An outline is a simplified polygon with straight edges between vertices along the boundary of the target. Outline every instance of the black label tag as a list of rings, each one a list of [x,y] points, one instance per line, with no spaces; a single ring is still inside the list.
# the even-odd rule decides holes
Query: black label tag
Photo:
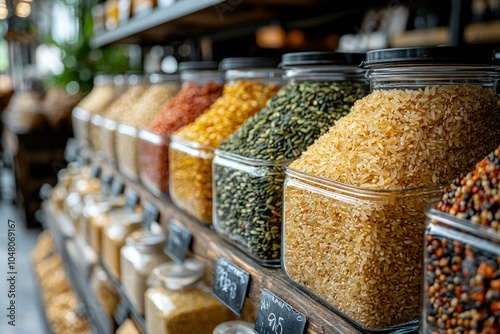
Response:
[[[122,301],[121,301],[116,308],[113,316],[117,324],[120,325],[124,323],[125,321],[129,316],[129,311],[124,302]]]
[[[247,292],[249,283],[249,273],[232,264],[222,257],[219,257],[215,272],[215,278],[212,290],[213,295],[226,306],[236,314],[239,316],[241,313]]]
[[[254,329],[255,333],[262,334],[302,334],[304,331],[306,323],[306,318],[304,314],[296,310],[287,303],[266,289],[264,289],[262,293]]]
[[[122,179],[117,177],[118,178],[114,178],[111,185],[110,194],[114,197],[116,197],[122,193],[123,193],[124,189],[124,185]]]
[[[92,178],[100,178],[101,174],[101,168],[98,164],[94,163],[93,162],[91,169],[91,174]]]
[[[128,187],[125,191],[125,200],[126,198],[125,207],[126,209],[132,212],[134,212],[139,202],[139,196],[133,189],[129,188]]]
[[[152,223],[154,222],[158,222],[160,213],[158,209],[154,204],[149,201],[145,201],[143,207],[143,217],[142,221],[143,227],[149,229]]]
[[[101,188],[105,190],[110,190],[113,179],[112,175],[104,172],[102,172],[101,175]]]
[[[189,229],[187,229],[173,219],[170,219],[168,226],[168,237],[165,249],[165,251],[172,259],[178,263],[182,264],[184,261],[192,239],[192,235]]]

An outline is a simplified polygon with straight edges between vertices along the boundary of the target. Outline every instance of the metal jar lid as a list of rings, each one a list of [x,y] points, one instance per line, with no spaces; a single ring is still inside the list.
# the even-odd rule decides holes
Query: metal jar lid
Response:
[[[282,56],[282,61],[280,65],[284,67],[320,65],[350,65],[359,66],[366,58],[366,53],[354,53],[332,52],[314,51],[316,52],[303,52],[287,53]]]

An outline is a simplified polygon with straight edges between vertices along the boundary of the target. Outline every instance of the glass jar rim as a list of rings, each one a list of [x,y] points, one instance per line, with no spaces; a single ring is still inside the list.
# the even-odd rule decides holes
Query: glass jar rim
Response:
[[[205,273],[206,267],[203,263],[193,258],[188,258],[181,264],[171,261],[160,264],[153,269],[152,276],[152,280],[158,280],[166,289],[178,290],[191,285],[199,281]]]
[[[413,196],[416,194],[423,194],[442,193],[441,189],[446,185],[434,185],[397,189],[373,189],[349,184],[332,180],[328,178],[314,175],[294,169],[288,166],[285,167],[286,176],[300,180],[297,182],[305,182],[314,184],[311,187],[331,188],[343,193],[343,197],[350,196],[368,198],[376,198]]]
[[[241,70],[245,70],[269,68],[271,69],[277,67],[279,63],[279,60],[275,58],[263,57],[231,57],[229,58],[224,58],[219,64],[219,69],[223,71],[240,69]]]
[[[362,62],[361,67],[368,69],[398,66],[419,66],[423,65],[430,66],[456,66],[493,67],[499,63],[495,58],[495,51],[493,48],[472,46],[439,46],[435,47],[425,47],[393,48],[368,51],[366,54],[366,60]]]
[[[215,61],[187,61],[185,62],[180,62],[178,68],[179,72],[190,71],[195,71],[218,70],[219,63]]]
[[[437,209],[437,205],[441,200],[431,201],[432,202],[427,203],[425,210],[426,216],[433,221],[439,222],[439,224],[458,229],[460,231],[464,231],[474,235],[478,237],[489,239],[496,243],[500,243],[500,233],[499,233],[488,227],[472,223],[470,220],[458,218],[458,217],[450,215],[449,213],[441,211]]]
[[[126,240],[128,244],[133,244],[138,246],[153,247],[158,246],[162,244],[166,241],[166,237],[165,233],[155,233],[151,231],[145,229],[141,229],[131,233]]]
[[[308,52],[301,52],[287,53],[282,56],[282,61],[279,66],[286,69],[289,68],[307,66],[309,67],[331,65],[347,65],[359,67],[362,62],[366,60],[366,53],[349,53],[339,52],[317,51],[312,51]]]
[[[231,160],[239,163],[243,163],[254,166],[269,166],[284,165],[288,165],[296,159],[280,160],[271,160],[252,158],[245,157],[245,156],[230,152],[220,149],[214,149],[214,154],[222,158]]]

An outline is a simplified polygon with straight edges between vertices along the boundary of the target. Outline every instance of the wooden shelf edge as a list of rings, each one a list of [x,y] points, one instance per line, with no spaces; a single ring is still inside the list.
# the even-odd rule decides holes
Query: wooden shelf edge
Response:
[[[269,268],[263,267],[256,262],[248,255],[219,235],[213,230],[195,219],[177,207],[169,199],[156,197],[141,184],[128,179],[112,166],[101,160],[94,159],[93,162],[99,164],[102,171],[122,179],[126,187],[129,187],[139,194],[141,199],[149,201],[157,206],[160,211],[160,223],[165,228],[170,220],[174,219],[190,230],[194,236],[191,247],[192,255],[209,266],[213,270],[216,265],[217,259],[221,256],[246,271],[250,273],[250,281],[247,299],[255,305],[259,306],[262,290],[266,288],[290,304],[299,311],[305,314],[308,320],[306,327],[306,333],[331,334],[357,334],[362,333],[343,318],[323,305],[293,284],[286,276],[281,268]]]

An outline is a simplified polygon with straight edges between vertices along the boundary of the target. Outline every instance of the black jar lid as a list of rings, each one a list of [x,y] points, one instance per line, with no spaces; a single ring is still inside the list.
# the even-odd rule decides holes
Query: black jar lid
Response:
[[[281,67],[311,65],[352,65],[359,66],[366,58],[366,53],[349,53],[337,52],[317,51],[312,52],[301,52],[289,53],[282,55]]]
[[[494,50],[486,47],[471,47],[465,46],[461,47],[443,46],[437,47],[405,48],[381,49],[367,52],[366,61],[362,62],[362,67],[367,68],[373,68],[382,67],[388,65],[396,66],[411,65],[467,65],[486,66],[495,64],[494,55]]]
[[[221,61],[219,65],[219,69],[222,70],[244,69],[263,68],[276,68],[279,63],[279,59],[274,58],[258,57],[232,57],[230,58],[226,58]]]
[[[214,61],[187,61],[185,62],[181,62],[178,67],[178,71],[182,72],[185,71],[208,70],[217,70],[218,68],[218,62]]]

